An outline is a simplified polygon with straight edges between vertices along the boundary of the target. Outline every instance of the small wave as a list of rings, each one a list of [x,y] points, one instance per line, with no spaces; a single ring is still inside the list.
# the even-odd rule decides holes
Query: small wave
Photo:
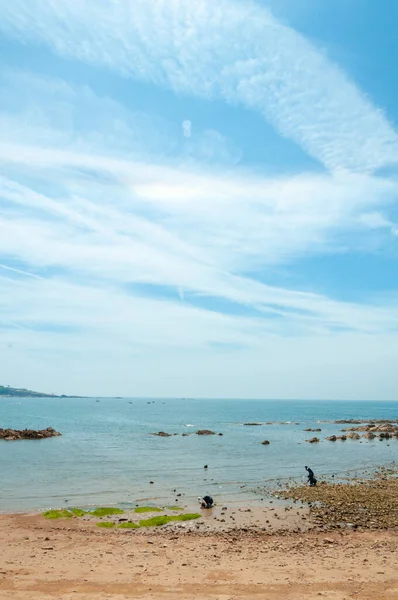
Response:
[[[195,425],[191,424],[185,424],[185,427],[195,427]]]

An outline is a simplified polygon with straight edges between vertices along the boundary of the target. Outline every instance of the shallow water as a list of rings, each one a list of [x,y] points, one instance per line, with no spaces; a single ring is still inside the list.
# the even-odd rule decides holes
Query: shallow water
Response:
[[[177,492],[180,504],[191,502],[199,495],[209,494],[223,502],[248,493],[266,482],[280,478],[303,477],[305,464],[309,464],[317,474],[336,475],[363,470],[398,460],[398,440],[370,440],[314,444],[306,444],[305,440],[315,435],[322,439],[344,427],[318,421],[357,418],[398,418],[398,402],[341,402],[190,400],[105,399],[62,399],[2,398],[0,402],[0,427],[43,429],[50,426],[61,432],[63,436],[39,441],[0,442],[1,480],[0,511],[21,511],[65,506],[65,500],[69,506],[118,505],[147,501],[174,505]],[[205,427],[225,435],[205,437],[198,436],[162,438],[151,436],[149,432],[191,433]],[[287,425],[244,426],[243,422],[292,421]],[[303,432],[306,427],[322,427],[321,433]],[[271,442],[269,446],[260,445],[265,438]]]

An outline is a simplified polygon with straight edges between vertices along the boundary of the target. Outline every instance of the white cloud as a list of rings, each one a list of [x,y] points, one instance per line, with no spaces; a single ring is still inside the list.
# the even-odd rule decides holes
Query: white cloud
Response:
[[[51,329],[53,324],[55,330],[62,328],[66,331],[78,332],[82,337],[97,343],[102,339],[111,337],[123,345],[140,344],[147,347],[183,347],[192,348],[205,346],[213,342],[255,346],[258,342],[260,322],[242,320],[232,316],[223,315],[171,301],[141,297],[120,290],[118,286],[90,285],[78,285],[59,277],[52,279],[18,280],[1,278],[3,293],[0,303],[2,318],[26,328],[40,331],[44,324]]]
[[[9,201],[0,214],[3,226],[0,248],[19,260],[44,265],[48,262],[82,270],[81,255],[92,274],[104,273],[111,278],[183,287],[195,293],[219,296],[245,303],[280,302],[280,292],[236,276],[241,272],[254,272],[266,266],[294,262],[301,257],[335,249],[335,236],[344,245],[346,238],[353,247],[361,215],[391,202],[397,191],[393,182],[365,175],[338,174],[333,176],[306,174],[294,177],[267,177],[241,169],[232,171],[218,166],[209,169],[197,164],[167,163],[162,153],[153,156],[151,139],[159,123],[146,116],[144,120],[108,99],[99,99],[90,89],[68,85],[60,80],[45,80],[21,73],[3,75],[8,90],[1,119],[4,133],[0,146],[0,158],[4,164],[2,186],[3,198]],[[168,124],[164,122],[159,145],[170,143]],[[286,304],[288,296],[302,298],[287,291],[281,301]],[[306,297],[299,305],[302,309],[310,299]],[[86,123],[82,116],[94,114]],[[25,123],[22,128],[13,127],[17,123]],[[117,136],[112,124],[117,121]],[[33,120],[31,105],[36,106]]]
[[[281,134],[294,140],[307,152],[332,170],[370,171],[397,162],[398,137],[386,118],[339,68],[330,62],[327,57],[292,29],[279,23],[266,9],[251,3],[241,3],[231,0],[219,0],[216,5],[211,0],[170,0],[163,2],[152,0],[121,0],[110,9],[107,1],[87,0],[83,7],[78,0],[17,0],[0,0],[0,26],[3,31],[24,40],[33,40],[48,44],[59,54],[113,69],[121,73],[169,87],[178,92],[212,98],[221,98],[261,113]]]
[[[334,235],[338,233],[340,242],[344,233],[348,234],[357,228],[357,216],[371,207],[384,204],[394,195],[395,186],[389,182],[364,176],[341,176],[335,177],[306,175],[289,178],[269,178],[257,176],[244,171],[232,173],[221,172],[210,175],[200,169],[182,169],[147,163],[118,160],[102,156],[7,144],[0,145],[0,157],[9,164],[16,162],[25,171],[42,169],[46,180],[67,189],[65,199],[56,201],[33,194],[13,183],[4,182],[3,194],[21,203],[44,207],[65,215],[75,206],[74,218],[84,223],[92,218],[92,213],[102,214],[111,211],[105,219],[116,218],[119,226],[130,227],[134,234],[142,237],[141,230],[145,227],[144,239],[151,232],[162,233],[165,240],[164,245],[174,243],[175,251],[181,255],[186,252],[197,257],[206,264],[216,264],[218,268],[235,271],[252,271],[268,264],[278,264],[297,260],[300,256],[322,252],[334,247]],[[95,170],[97,180],[95,184],[78,174],[87,169]],[[151,212],[152,218],[149,222],[135,213]],[[121,214],[126,207],[131,211],[127,217]],[[351,247],[356,243],[354,235],[350,240]],[[65,200],[70,195],[74,201]],[[110,189],[108,179],[113,181]],[[85,206],[89,212],[85,217]]]
[[[176,300],[181,287],[185,294],[214,297],[255,309],[270,317],[278,315],[284,319],[265,323],[266,330],[285,332],[324,331],[339,327],[372,333],[389,330],[398,321],[396,308],[359,305],[337,302],[320,295],[269,286],[235,273],[256,262],[261,263],[286,261],[291,255],[306,252],[309,241],[316,240],[323,248],[330,230],[336,227],[349,227],[351,216],[360,210],[364,190],[374,186],[373,203],[377,190],[383,199],[385,182],[358,177],[334,181],[327,177],[303,179],[302,199],[300,203],[300,180],[250,180],[249,175],[237,175],[226,184],[222,175],[203,178],[198,173],[153,165],[141,165],[130,162],[58,151],[43,151],[37,148],[7,146],[3,161],[15,161],[36,173],[39,166],[44,166],[47,186],[53,177],[65,191],[63,196],[55,199],[11,180],[2,179],[1,195],[10,204],[0,219],[0,253],[35,268],[49,267],[67,269],[72,278],[80,275],[90,282],[112,282],[112,286],[137,283],[174,287]],[[108,185],[97,186],[95,203],[90,199],[91,181],[79,181],[79,196],[75,192],[75,173],[71,174],[70,167],[83,169],[95,165],[104,179],[113,176],[121,190],[110,199]],[[151,190],[152,181],[167,181],[162,193],[145,195],[145,190]],[[140,194],[133,188],[135,176],[141,182]],[[293,192],[299,206],[289,210]],[[322,202],[324,197],[335,200],[332,208]],[[124,197],[121,206],[114,201],[114,197]],[[276,228],[280,239],[278,245],[273,234]],[[243,318],[241,327],[248,327],[249,320]],[[172,194],[166,185],[173,180]],[[144,207],[151,205],[147,218]],[[175,188],[181,191],[176,202]],[[253,322],[258,329],[258,317]],[[222,187],[223,195],[216,193]]]

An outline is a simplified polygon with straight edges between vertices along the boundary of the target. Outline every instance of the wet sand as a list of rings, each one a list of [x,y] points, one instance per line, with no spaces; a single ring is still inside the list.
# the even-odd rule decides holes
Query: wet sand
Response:
[[[248,508],[217,508],[200,520],[170,524],[160,528],[143,530],[101,529],[94,522],[77,518],[51,521],[40,515],[1,515],[0,520],[0,598],[6,600],[123,600],[134,598],[161,600],[181,599],[254,600],[309,600],[321,598],[331,600],[358,599],[387,600],[398,599],[398,531],[354,531],[322,532],[307,529],[313,525],[307,508],[287,511],[280,507],[255,506]]]

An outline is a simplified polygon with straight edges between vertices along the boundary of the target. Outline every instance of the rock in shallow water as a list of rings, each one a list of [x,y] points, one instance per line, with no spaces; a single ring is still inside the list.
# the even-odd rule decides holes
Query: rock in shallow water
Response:
[[[63,435],[52,428],[51,427],[41,430],[35,430],[27,429],[23,430],[5,429],[0,428],[0,439],[4,439],[6,441],[24,440],[33,439],[37,440],[40,439],[45,439],[47,438],[60,436]]]

